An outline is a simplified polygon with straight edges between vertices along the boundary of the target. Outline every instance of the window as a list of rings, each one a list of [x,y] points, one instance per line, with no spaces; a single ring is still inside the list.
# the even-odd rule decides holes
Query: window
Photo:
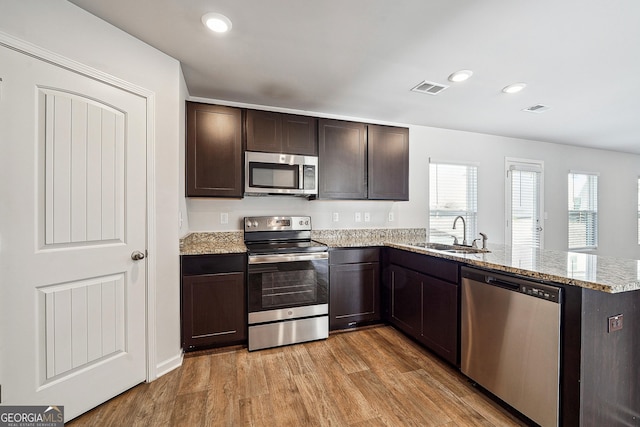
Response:
[[[506,173],[505,204],[506,212],[506,226],[505,241],[507,245],[518,246],[522,245],[537,248],[543,247],[543,224],[541,212],[543,212],[543,179],[544,165],[543,161],[505,158]]]
[[[568,249],[597,249],[598,239],[597,208],[597,188],[598,176],[593,174],[570,172],[568,176]]]
[[[638,244],[640,244],[640,178],[638,178]]]
[[[477,224],[477,166],[468,164],[458,164],[431,162],[429,168],[430,176],[429,199],[430,214],[429,223],[431,241],[451,244],[456,236],[461,244],[464,237],[469,245],[476,236]],[[466,236],[463,236],[463,228],[460,220],[456,225],[456,230],[451,229],[457,216],[462,216],[466,223]]]

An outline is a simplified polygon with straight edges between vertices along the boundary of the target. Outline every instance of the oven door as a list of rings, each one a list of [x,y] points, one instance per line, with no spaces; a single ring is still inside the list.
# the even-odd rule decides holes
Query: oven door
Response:
[[[248,260],[248,302],[249,324],[261,323],[289,319],[316,316],[328,313],[328,252],[308,253],[261,255],[249,255]]]

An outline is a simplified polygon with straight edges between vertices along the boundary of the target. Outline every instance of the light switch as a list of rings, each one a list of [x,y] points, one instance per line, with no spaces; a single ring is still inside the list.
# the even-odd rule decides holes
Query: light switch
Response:
[[[361,222],[361,214],[360,212],[356,212],[354,216],[355,223],[356,222]]]
[[[364,222],[370,222],[370,214],[369,212],[365,212],[364,215]]]

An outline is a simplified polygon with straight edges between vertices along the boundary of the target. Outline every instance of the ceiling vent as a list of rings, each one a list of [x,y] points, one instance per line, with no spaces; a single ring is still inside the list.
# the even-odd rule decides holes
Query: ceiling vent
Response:
[[[423,81],[416,86],[411,89],[411,91],[429,94],[432,95],[436,95],[449,87],[448,85],[444,85],[437,83],[427,81]]]
[[[522,111],[534,113],[542,113],[548,111],[551,107],[544,105],[540,104],[536,104],[536,105],[531,106],[524,109]]]

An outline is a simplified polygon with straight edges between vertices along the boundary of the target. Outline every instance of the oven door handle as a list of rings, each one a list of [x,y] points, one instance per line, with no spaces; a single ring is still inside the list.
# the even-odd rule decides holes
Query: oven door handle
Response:
[[[262,255],[250,255],[248,258],[248,265],[255,264],[275,263],[284,262],[309,261],[328,259],[328,252],[319,252],[317,253],[303,253]]]

